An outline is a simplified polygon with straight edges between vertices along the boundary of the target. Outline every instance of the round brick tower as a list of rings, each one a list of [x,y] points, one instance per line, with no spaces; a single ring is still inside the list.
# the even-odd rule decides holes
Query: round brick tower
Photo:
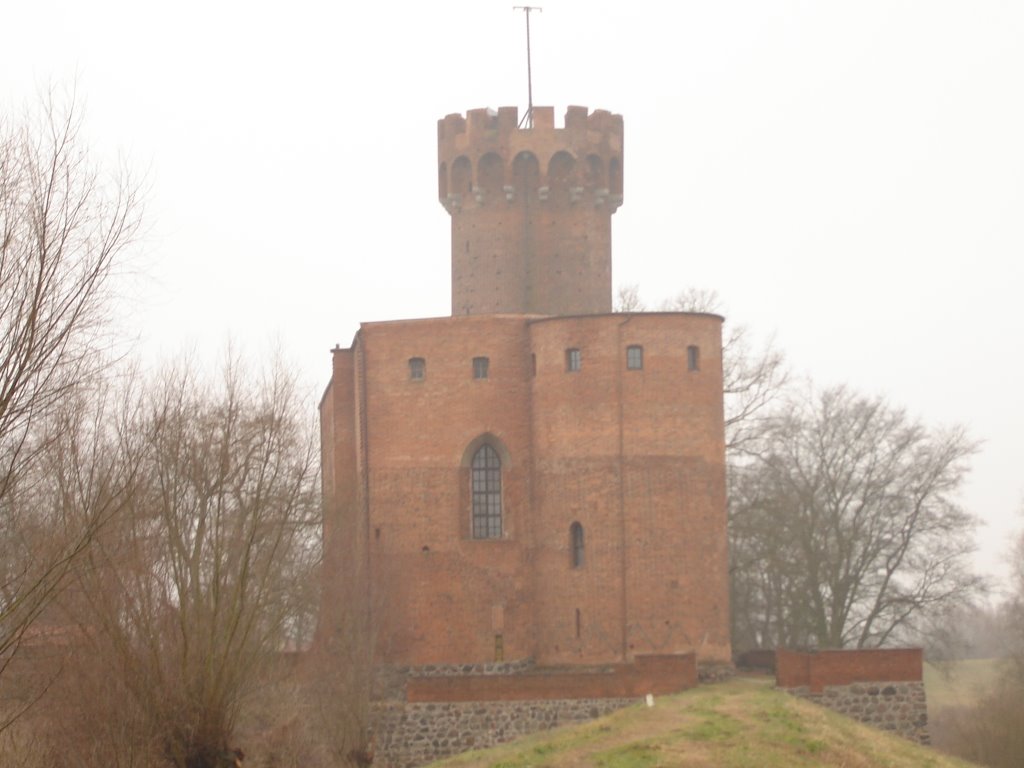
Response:
[[[565,115],[565,127],[555,129],[553,107],[534,107],[532,128],[519,129],[516,107],[470,110],[465,117],[453,113],[438,122],[439,198],[452,217],[452,315],[515,313],[554,315],[597,314],[611,312],[611,215],[623,200],[623,124],[621,116],[600,110],[589,113],[586,107],[570,106]]]

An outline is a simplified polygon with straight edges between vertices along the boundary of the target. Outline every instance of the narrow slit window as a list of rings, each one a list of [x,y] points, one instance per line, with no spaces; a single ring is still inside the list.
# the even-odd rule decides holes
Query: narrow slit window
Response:
[[[643,369],[643,347],[639,345],[631,345],[627,347],[627,370],[639,370]]]
[[[581,370],[581,350],[577,348],[570,348],[565,351],[566,371],[569,372],[577,372]]]
[[[489,357],[473,357],[473,379],[487,379],[489,376]]]
[[[687,366],[689,371],[699,371],[699,347],[695,345],[690,345],[687,349]]]
[[[582,525],[578,522],[574,522],[570,527],[570,536],[571,566],[574,570],[580,568],[584,565],[585,555],[584,533]]]
[[[414,357],[409,359],[408,363],[409,367],[409,379],[418,381],[425,379],[425,359],[421,357]]]

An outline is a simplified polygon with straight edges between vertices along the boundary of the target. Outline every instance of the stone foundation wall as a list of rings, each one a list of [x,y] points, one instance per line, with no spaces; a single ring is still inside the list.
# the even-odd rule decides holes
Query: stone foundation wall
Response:
[[[615,699],[561,699],[514,701],[402,703],[384,702],[374,705],[372,712],[375,737],[375,766],[386,768],[411,768],[467,750],[490,747],[535,732],[599,717],[634,703],[638,699],[619,698]]]
[[[801,651],[778,649],[775,654],[776,685],[781,689],[809,699],[845,715],[882,730],[890,731],[922,744],[929,743],[926,700],[923,679],[923,652],[921,648],[895,648],[891,649],[832,649]]]
[[[488,747],[535,732],[599,717],[641,700],[648,693],[662,695],[684,690],[697,684],[698,672],[694,653],[673,655],[638,655],[632,663],[568,667],[539,667],[528,659],[493,664],[437,665],[414,667],[381,667],[376,670],[375,699],[371,713],[375,763],[386,768],[411,768],[467,750]],[[704,675],[716,678],[727,673],[727,667],[710,665]]]
[[[845,685],[825,686],[821,693],[812,693],[808,687],[785,689],[790,693],[807,699],[878,729],[895,733],[920,744],[930,743],[924,682],[880,682],[876,683],[856,683]]]

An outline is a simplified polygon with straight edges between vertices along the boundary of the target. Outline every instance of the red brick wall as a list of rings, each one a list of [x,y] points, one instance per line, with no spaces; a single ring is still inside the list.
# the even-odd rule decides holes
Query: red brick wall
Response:
[[[529,674],[410,678],[407,683],[407,701],[412,702],[503,701],[509,700],[635,698],[648,694],[665,695],[691,688],[697,684],[697,671],[695,654],[680,655],[637,656],[635,663],[616,665],[608,670],[590,671],[539,671]]]
[[[375,621],[379,661],[409,665],[494,661],[496,635],[501,635],[504,659],[534,658],[540,664],[580,664],[630,660],[636,654],[697,652],[702,662],[729,660],[720,318],[709,315],[654,313],[541,319],[522,316],[475,316],[364,324],[352,352],[336,352],[335,376],[322,407],[325,465],[325,516],[346,566],[353,562],[364,586]],[[499,540],[471,539],[468,459],[481,438],[497,444],[503,456],[504,536]],[[585,563],[580,569],[570,567],[569,527],[576,520],[585,527]],[[626,371],[626,346],[644,345],[644,370]],[[583,363],[580,373],[565,372],[565,348],[581,348]],[[409,380],[408,359],[424,357],[427,371],[423,381]],[[701,371],[687,371],[686,348],[693,343],[701,348]],[[490,358],[489,378],[473,379],[472,357]]]
[[[317,639],[321,644],[351,621],[350,611],[365,610],[366,538],[365,512],[361,504],[360,477],[357,470],[358,438],[357,349],[335,349],[332,354],[333,372],[332,379],[321,401],[321,455],[323,503],[324,570],[321,603],[321,619],[318,625]]]
[[[452,315],[500,313],[575,314],[611,312],[611,215],[621,202],[621,182],[623,126],[622,117],[598,110],[590,115],[585,107],[569,107],[563,128],[555,128],[553,108],[535,106],[533,128],[518,130],[518,112],[513,106],[491,114],[483,108],[449,116],[438,122],[439,196],[452,218]],[[536,174],[528,177],[516,171],[519,153],[530,153],[536,160]],[[620,171],[618,189],[612,189],[611,168],[616,163]],[[559,169],[560,159],[573,165],[564,172]],[[482,167],[493,158],[491,172]]]
[[[528,582],[524,517],[530,505],[530,446],[527,415],[529,395],[525,324],[521,317],[469,317],[363,325],[361,333],[366,352],[370,544],[380,660],[408,664],[494,660],[496,635],[502,635],[505,658],[529,657],[533,644],[533,614]],[[506,455],[502,476],[504,537],[498,541],[472,539],[467,448],[483,434],[490,435]],[[426,375],[422,381],[409,380],[408,358],[416,356],[426,360]],[[487,356],[491,362],[488,379],[473,379],[472,357]]]
[[[538,639],[538,663],[570,663],[629,657],[635,653],[677,653],[697,649],[702,660],[729,661],[727,551],[725,510],[720,341],[721,319],[713,315],[651,314],[548,319],[531,323],[531,341],[539,362],[533,390],[533,425],[536,471],[536,574],[539,625],[546,629]],[[576,520],[585,527],[586,561],[581,569],[569,569],[569,526]],[[626,369],[626,347],[641,344],[644,357],[642,370]],[[580,348],[583,368],[577,373],[565,372],[564,349]],[[701,371],[688,372],[686,347],[698,344],[702,355]],[[575,610],[581,611],[580,637],[576,637]]]
[[[782,649],[776,650],[776,682],[779,687],[786,688],[808,687],[813,694],[822,692],[825,686],[846,685],[857,682],[914,682],[923,680],[923,652],[921,648],[901,648],[895,649],[845,650],[823,650],[808,652],[799,652]]]

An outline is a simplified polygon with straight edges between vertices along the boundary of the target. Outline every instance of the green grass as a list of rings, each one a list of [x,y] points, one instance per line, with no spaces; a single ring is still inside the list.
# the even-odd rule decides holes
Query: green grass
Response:
[[[658,699],[653,709],[638,705],[585,724],[559,728],[487,750],[467,753],[433,764],[437,768],[666,768],[907,768],[921,766],[936,768],[952,768],[970,765],[903,739],[870,728],[819,707],[775,690],[768,679],[739,679]]]

